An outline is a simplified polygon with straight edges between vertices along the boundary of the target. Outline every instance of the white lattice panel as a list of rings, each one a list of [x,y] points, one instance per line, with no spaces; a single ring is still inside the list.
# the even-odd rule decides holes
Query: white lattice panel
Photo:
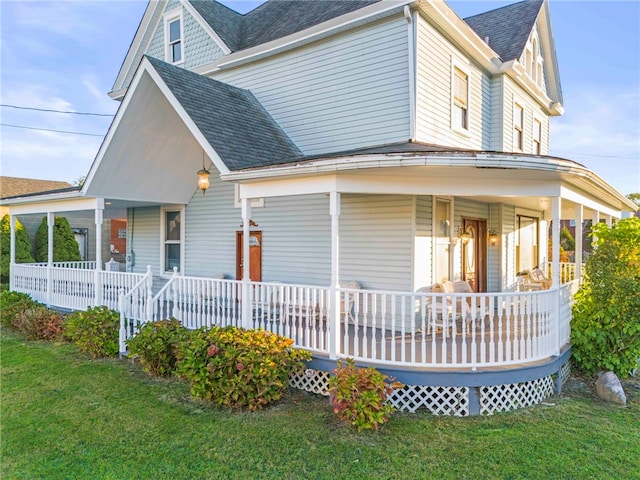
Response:
[[[325,371],[310,369],[308,369],[303,372],[291,376],[289,380],[290,386],[312,393],[328,396],[328,381],[330,377],[330,373]]]
[[[569,361],[567,361],[562,367],[560,371],[560,378],[563,386],[565,384],[569,377],[571,372],[571,366]]]
[[[551,376],[547,376],[532,381],[514,384],[508,384],[480,387],[480,415],[486,415],[531,406],[539,403],[546,398],[552,395],[554,391],[554,384]]]
[[[438,415],[469,416],[469,389],[466,387],[442,387],[411,385],[405,385],[402,389],[396,390],[393,394],[389,396],[389,402],[396,408],[402,411],[415,412],[420,408],[425,408],[433,414]]]

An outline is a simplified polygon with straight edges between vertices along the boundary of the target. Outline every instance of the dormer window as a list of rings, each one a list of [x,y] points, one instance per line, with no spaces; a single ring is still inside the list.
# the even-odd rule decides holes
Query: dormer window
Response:
[[[535,84],[540,87],[543,87],[543,60],[540,51],[540,43],[535,33],[528,42],[528,43],[523,56],[521,60],[526,70],[528,75]]]
[[[469,78],[468,74],[457,67],[453,67],[453,72],[452,118],[452,128],[455,130],[469,131],[469,113],[468,109],[469,101]]]
[[[175,64],[184,63],[183,46],[183,22],[181,9],[179,11],[170,13],[165,16],[165,44],[166,58],[167,62]]]

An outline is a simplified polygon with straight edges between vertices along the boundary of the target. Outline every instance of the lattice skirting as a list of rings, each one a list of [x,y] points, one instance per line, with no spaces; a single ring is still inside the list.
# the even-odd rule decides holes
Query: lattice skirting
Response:
[[[552,376],[547,376],[530,381],[514,384],[508,384],[480,387],[480,415],[489,415],[498,412],[503,412],[519,408],[523,408],[537,404],[554,393],[554,384]]]
[[[470,416],[470,396],[476,392],[480,415],[487,415],[536,405],[554,394],[554,375],[549,375],[526,382],[475,387],[460,386],[454,387],[415,385],[406,385],[401,389],[395,391],[388,399],[391,404],[400,411],[413,412],[424,409],[434,415]],[[312,393],[328,396],[328,381],[331,373],[322,370],[308,369],[290,378],[290,386]],[[558,372],[562,385],[566,382],[570,374],[570,362],[567,361]]]

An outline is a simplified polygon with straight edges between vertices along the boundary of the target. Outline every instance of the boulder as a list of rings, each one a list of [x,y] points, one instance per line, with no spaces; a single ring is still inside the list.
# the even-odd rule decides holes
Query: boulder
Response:
[[[626,396],[620,381],[616,375],[610,371],[600,373],[595,385],[597,394],[602,400],[622,405],[626,405]]]

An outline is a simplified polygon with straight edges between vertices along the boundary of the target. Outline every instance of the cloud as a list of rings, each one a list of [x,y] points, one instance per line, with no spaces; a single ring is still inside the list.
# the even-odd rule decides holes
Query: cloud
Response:
[[[602,87],[584,86],[580,89],[574,91],[571,97],[565,99],[566,114],[562,117],[552,120],[551,135],[551,154],[576,161],[585,165],[622,193],[640,191],[640,90],[619,90],[612,92],[603,91]]]

